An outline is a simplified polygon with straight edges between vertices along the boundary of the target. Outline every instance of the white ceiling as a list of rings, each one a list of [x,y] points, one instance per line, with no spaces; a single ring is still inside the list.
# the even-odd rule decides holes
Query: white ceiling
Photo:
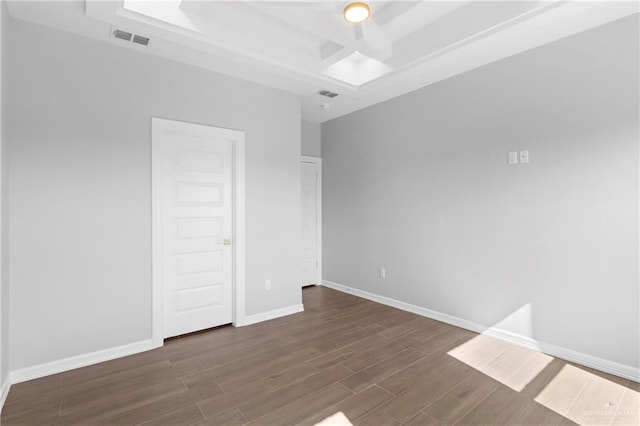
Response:
[[[278,1],[126,0],[75,0],[64,2],[13,1],[8,3],[11,16],[98,39],[123,47],[161,56],[293,92],[302,95],[302,114],[304,119],[320,122],[366,107],[466,71],[634,13],[640,9],[637,1],[469,1],[369,1],[373,17],[362,25],[349,24],[342,18],[342,10],[349,1]],[[145,47],[110,37],[114,27],[151,38],[149,45]],[[340,94],[331,100],[316,93],[322,89]],[[324,104],[330,105],[329,109],[320,108]]]

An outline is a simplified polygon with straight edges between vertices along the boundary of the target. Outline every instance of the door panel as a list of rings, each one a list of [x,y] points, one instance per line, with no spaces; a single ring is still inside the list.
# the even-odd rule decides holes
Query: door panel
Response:
[[[154,149],[159,150],[155,157],[158,162],[160,180],[157,194],[160,198],[159,206],[162,210],[162,227],[161,249],[164,319],[163,334],[168,337],[187,333],[232,322],[232,247],[223,242],[232,237],[232,142],[216,132],[222,129],[195,125],[192,130],[187,123],[180,123],[179,130],[173,129],[154,134]]]

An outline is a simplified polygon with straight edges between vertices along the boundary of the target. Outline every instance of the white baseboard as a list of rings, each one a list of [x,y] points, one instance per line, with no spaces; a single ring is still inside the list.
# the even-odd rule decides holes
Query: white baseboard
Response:
[[[152,340],[146,340],[113,348],[106,349],[90,353],[71,357],[34,366],[24,368],[16,370],[10,371],[10,383],[14,384],[46,376],[102,362],[146,351],[153,349]]]
[[[379,303],[426,317],[469,330],[480,333],[487,328],[477,323],[429,309],[371,293],[339,284],[331,281],[323,280],[323,285],[330,288],[347,293]]]
[[[11,371],[8,380],[10,384],[14,384],[90,365],[150,350],[154,348],[153,341],[151,339],[125,345],[67,358],[38,365]],[[246,316],[241,325],[248,325],[305,311],[302,304],[295,305],[258,314]]]
[[[293,314],[299,313],[304,311],[304,307],[303,304],[298,304],[287,307],[274,310],[252,315],[245,316],[244,321],[238,325],[245,326],[269,320]]]
[[[489,327],[478,323],[393,299],[325,280],[322,280],[323,285],[329,288],[409,312],[482,334],[488,335],[563,359],[621,377],[640,382],[640,369],[562,347],[538,341],[529,337],[493,327]]]
[[[9,378],[8,376],[6,380],[0,385],[0,415],[2,411],[3,407],[8,395],[11,385]]]

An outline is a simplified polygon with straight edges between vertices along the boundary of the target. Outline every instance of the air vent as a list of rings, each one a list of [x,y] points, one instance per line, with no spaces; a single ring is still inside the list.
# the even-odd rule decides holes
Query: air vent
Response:
[[[127,41],[131,41],[133,35],[131,33],[116,29],[117,30],[112,31],[113,37],[123,40]]]
[[[148,45],[150,39],[149,38],[138,35],[134,35],[132,42],[137,43],[146,46]]]
[[[150,40],[149,38],[140,35],[136,35],[131,32],[126,31],[112,27],[111,30],[111,36],[118,39],[146,46],[149,44]]]
[[[338,94],[330,91],[324,90],[320,90],[322,91],[316,92],[320,95],[330,98],[334,98],[339,95]]]

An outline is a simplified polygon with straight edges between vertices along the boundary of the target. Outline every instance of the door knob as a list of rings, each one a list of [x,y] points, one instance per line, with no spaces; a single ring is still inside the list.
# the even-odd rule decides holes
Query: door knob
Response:
[[[225,239],[224,240],[223,242],[225,246],[231,245],[231,239],[227,239],[229,238]]]

